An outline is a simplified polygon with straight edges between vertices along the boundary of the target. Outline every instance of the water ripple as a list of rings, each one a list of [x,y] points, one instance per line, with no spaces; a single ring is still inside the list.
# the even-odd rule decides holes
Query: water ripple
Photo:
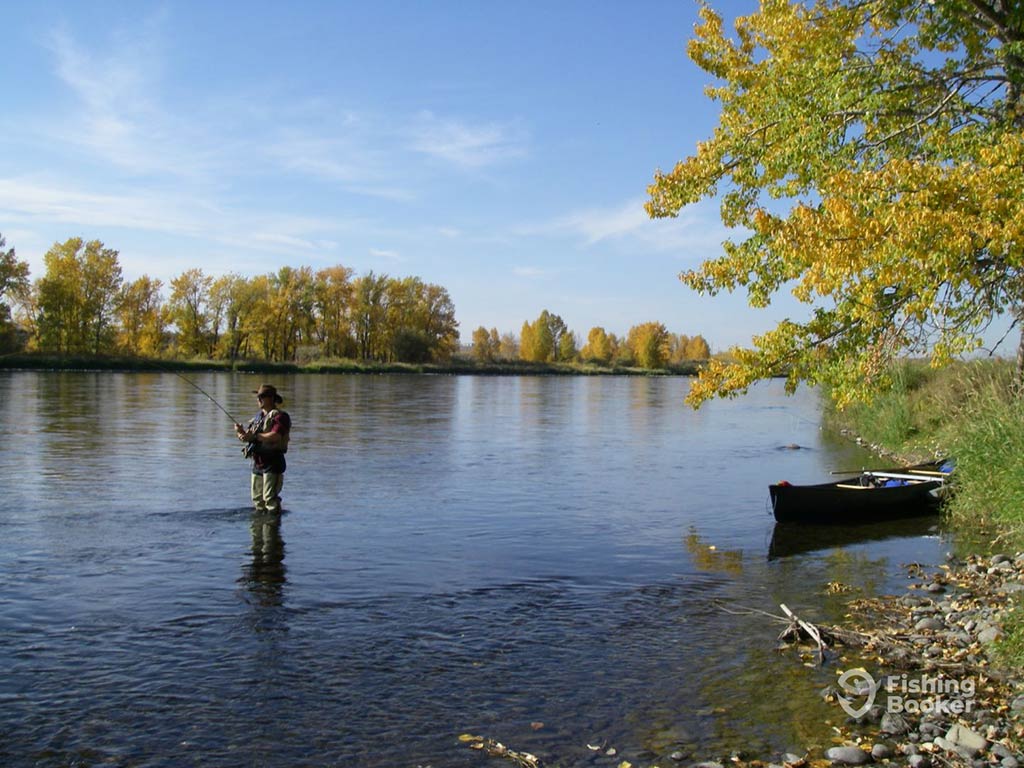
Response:
[[[788,401],[772,388],[694,413],[681,406],[688,379],[280,376],[297,430],[284,492],[288,512],[280,522],[252,516],[247,505],[248,472],[227,423],[188,384],[169,374],[0,374],[3,428],[19,431],[19,450],[0,454],[0,473],[14,478],[0,527],[0,641],[6,663],[0,695],[0,763],[6,766],[129,765],[242,765],[479,766],[479,756],[458,744],[459,733],[480,733],[566,766],[594,764],[587,742],[616,746],[622,759],[652,763],[679,749],[697,757],[737,746],[792,747],[795,722],[825,722],[816,672],[774,654],[774,628],[736,609],[789,602],[811,612],[831,609],[814,590],[834,577],[866,590],[881,588],[894,572],[897,555],[926,561],[942,544],[917,537],[849,549],[837,561],[828,547],[810,556],[766,559],[772,521],[764,512],[764,487],[782,474],[797,482],[859,457],[822,441],[813,397]],[[251,407],[251,374],[200,374],[198,383],[237,413]],[[82,452],[81,437],[103,431],[104,451]],[[189,423],[187,445],[159,425]],[[814,450],[776,451],[790,442]]]

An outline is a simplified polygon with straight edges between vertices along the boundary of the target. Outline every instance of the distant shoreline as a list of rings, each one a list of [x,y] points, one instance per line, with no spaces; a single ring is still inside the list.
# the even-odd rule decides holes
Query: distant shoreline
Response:
[[[225,361],[209,360],[168,360],[121,356],[63,355],[44,353],[17,353],[0,356],[0,370],[147,372],[235,372],[275,374],[292,373],[379,374],[481,375],[646,376],[696,376],[704,361],[691,361],[665,369],[648,369],[620,366],[607,366],[590,363],[534,363],[522,361],[483,363],[471,359],[457,358],[446,364],[387,363],[347,360],[313,361],[307,363],[248,360]]]

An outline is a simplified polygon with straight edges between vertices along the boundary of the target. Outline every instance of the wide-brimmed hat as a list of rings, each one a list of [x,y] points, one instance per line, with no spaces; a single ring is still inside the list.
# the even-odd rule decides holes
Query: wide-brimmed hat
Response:
[[[278,394],[276,389],[274,386],[267,384],[262,384],[258,390],[252,391],[259,396],[268,395],[272,395],[275,403],[279,403],[283,402],[283,398]]]

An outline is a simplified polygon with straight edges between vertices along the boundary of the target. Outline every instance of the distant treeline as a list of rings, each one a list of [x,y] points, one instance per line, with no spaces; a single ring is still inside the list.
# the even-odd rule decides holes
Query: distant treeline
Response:
[[[647,369],[631,366],[595,364],[579,362],[563,363],[538,363],[519,360],[512,361],[480,362],[464,354],[458,354],[449,361],[441,363],[413,363],[346,360],[316,360],[304,363],[254,360],[157,359],[122,355],[70,355],[36,352],[16,352],[0,355],[0,370],[83,371],[196,373],[201,372],[241,372],[271,375],[284,374],[406,374],[491,375],[594,376],[607,375],[650,376],[679,375],[694,376],[700,372],[703,362],[689,361],[659,369]]]
[[[281,267],[277,272],[248,278],[234,273],[215,278],[194,267],[171,280],[166,298],[162,281],[145,276],[125,283],[117,252],[99,241],[74,238],[56,244],[44,255],[45,275],[31,282],[28,269],[0,235],[0,345],[5,353],[16,351],[70,355],[120,355],[166,359],[256,360],[303,363],[320,360],[350,360],[383,363],[449,363],[460,348],[454,305],[446,289],[414,277],[398,278],[371,272],[357,277],[349,267],[339,265],[315,271],[309,267]],[[711,351],[703,337],[676,336],[654,321],[633,327],[624,340],[593,327],[583,348],[559,316],[545,310],[534,322],[524,322],[520,336],[479,328],[473,335],[472,355],[481,363],[517,362],[552,363],[584,362],[651,369],[709,357]]]
[[[507,361],[519,359],[532,362],[568,362],[581,361],[608,365],[633,366],[649,369],[658,369],[688,361],[705,360],[710,357],[710,347],[702,336],[674,335],[660,322],[648,322],[632,327],[624,340],[600,327],[590,328],[585,346],[580,349],[575,334],[568,329],[561,317],[544,310],[536,320],[524,322],[518,340],[511,333],[500,335],[497,329],[476,328],[472,337],[473,357],[484,362]]]

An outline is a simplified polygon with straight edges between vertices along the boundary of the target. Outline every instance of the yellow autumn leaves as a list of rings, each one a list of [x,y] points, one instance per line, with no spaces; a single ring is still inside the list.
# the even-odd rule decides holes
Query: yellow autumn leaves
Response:
[[[960,4],[925,5],[821,0],[807,7],[779,0],[763,0],[758,12],[737,20],[731,33],[715,10],[705,7],[688,50],[692,59],[716,80],[707,94],[722,107],[717,129],[669,173],[656,172],[647,208],[652,217],[675,216],[683,206],[711,196],[720,200],[722,221],[738,233],[718,254],[709,254],[700,267],[679,276],[691,288],[706,294],[744,289],[752,306],[763,307],[784,289],[809,306],[806,319],[789,319],[752,341],[754,347],[731,364],[710,364],[690,394],[690,403],[739,392],[761,377],[786,374],[791,388],[801,381],[831,384],[841,403],[868,397],[883,383],[888,361],[907,353],[929,355],[936,365],[977,347],[984,328],[1001,313],[1024,314],[1024,118],[1018,100],[1024,76],[999,41],[1022,38],[1021,19],[980,13]]]

